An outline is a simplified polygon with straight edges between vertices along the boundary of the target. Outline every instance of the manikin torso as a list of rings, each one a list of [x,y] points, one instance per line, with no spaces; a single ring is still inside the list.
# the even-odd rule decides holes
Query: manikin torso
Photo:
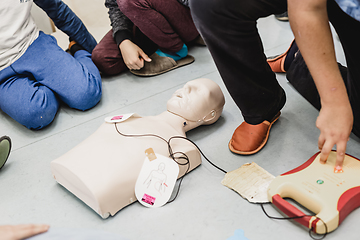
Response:
[[[167,143],[160,139],[152,136],[138,137],[126,137],[121,135],[116,131],[115,123],[108,123],[104,122],[97,131],[77,146],[59,158],[51,162],[51,168],[53,176],[58,182],[83,201],[104,218],[114,214],[124,207],[137,200],[134,192],[136,180],[146,156],[144,151],[149,148],[153,148],[154,152],[165,156],[169,156]],[[141,134],[155,134],[167,140],[171,137],[176,136],[181,136],[185,137],[185,131],[189,130],[184,125],[183,119],[169,112],[165,112],[159,115],[147,117],[132,117],[123,122],[116,124],[118,130],[124,134],[134,135]],[[190,163],[190,171],[201,164],[201,158],[200,154],[194,145],[186,140],[178,139],[173,139],[171,142],[173,152],[183,152],[189,157]],[[180,166],[179,177],[185,174],[187,166]]]

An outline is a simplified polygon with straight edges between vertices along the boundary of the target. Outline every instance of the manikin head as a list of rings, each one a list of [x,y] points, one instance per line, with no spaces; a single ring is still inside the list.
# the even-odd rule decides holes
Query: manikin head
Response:
[[[176,91],[171,98],[167,101],[167,110],[170,112],[183,118],[187,121],[187,124],[191,124],[194,127],[205,124],[211,124],[217,121],[220,116],[222,112],[225,101],[224,96],[220,88],[216,83],[209,79],[203,78],[187,82],[184,87]]]

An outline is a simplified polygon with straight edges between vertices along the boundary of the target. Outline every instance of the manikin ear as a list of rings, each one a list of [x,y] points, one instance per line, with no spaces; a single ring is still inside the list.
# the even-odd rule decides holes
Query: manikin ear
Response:
[[[211,110],[209,114],[206,115],[203,119],[203,124],[211,124],[213,123],[212,119],[213,120],[217,117],[217,113],[216,110]]]

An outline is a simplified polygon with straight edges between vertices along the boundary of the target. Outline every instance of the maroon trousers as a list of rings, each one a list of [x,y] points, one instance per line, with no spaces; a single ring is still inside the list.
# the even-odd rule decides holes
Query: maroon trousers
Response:
[[[180,50],[184,44],[192,41],[199,35],[193,22],[189,9],[175,0],[117,0],[121,11],[134,23],[133,36],[132,41],[140,47],[146,54],[150,55],[159,49],[165,52],[176,52]],[[92,60],[102,73],[106,75],[115,75],[120,73],[127,69],[118,46],[113,38],[113,32],[111,29],[95,48],[92,53]]]

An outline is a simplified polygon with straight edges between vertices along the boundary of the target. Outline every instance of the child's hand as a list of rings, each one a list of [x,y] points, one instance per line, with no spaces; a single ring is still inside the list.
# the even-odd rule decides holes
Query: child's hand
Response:
[[[126,39],[119,45],[120,51],[124,61],[126,65],[130,70],[132,69],[137,70],[141,69],[144,65],[144,60],[151,63],[151,59],[143,52],[143,50],[131,41],[127,39]]]

